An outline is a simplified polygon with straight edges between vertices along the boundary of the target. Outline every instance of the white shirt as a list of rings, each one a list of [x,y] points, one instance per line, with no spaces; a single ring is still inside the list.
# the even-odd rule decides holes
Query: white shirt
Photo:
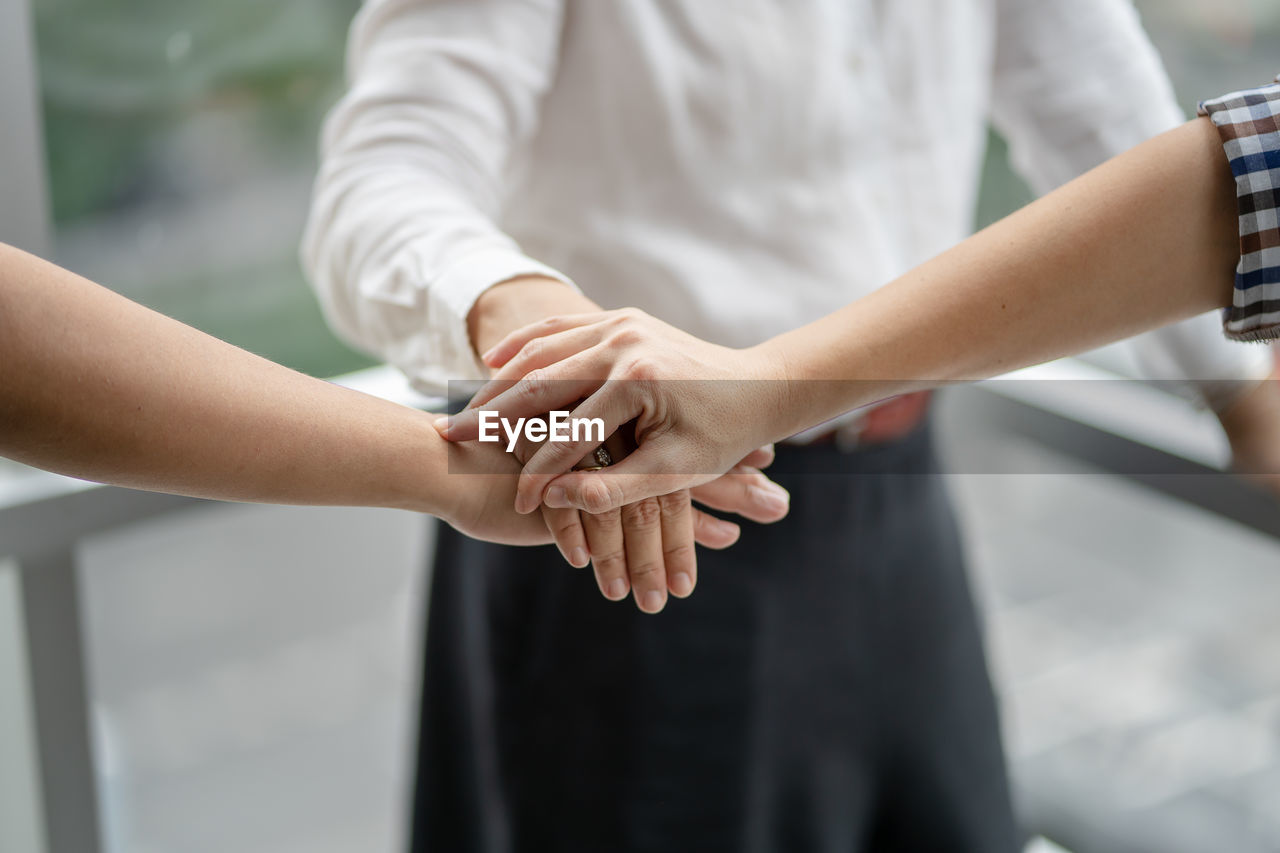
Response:
[[[1157,56],[1126,0],[564,0],[369,0],[352,26],[348,62],[350,90],[329,116],[302,257],[328,318],[344,339],[401,367],[420,390],[439,394],[447,380],[484,376],[468,340],[465,317],[479,293],[501,281],[529,272],[560,276],[606,307],[636,306],[698,336],[727,345],[746,346],[829,313],[963,239],[971,229],[989,118],[1009,141],[1016,169],[1041,193],[1183,120]],[[1218,318],[1211,315],[1150,336],[1142,348],[1160,378],[1243,379],[1267,375],[1268,353],[1225,341]]]

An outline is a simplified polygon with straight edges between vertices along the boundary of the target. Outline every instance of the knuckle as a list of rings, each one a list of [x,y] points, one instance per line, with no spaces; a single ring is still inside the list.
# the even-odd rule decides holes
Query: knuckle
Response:
[[[648,528],[657,526],[661,521],[662,512],[659,502],[653,498],[648,498],[637,502],[625,505],[622,510],[625,522],[631,527]]]
[[[586,480],[580,489],[581,502],[587,511],[594,514],[605,514],[613,505],[612,496],[608,485],[597,479]]]
[[[535,369],[524,376],[518,389],[521,397],[527,400],[535,400],[541,397],[547,388],[549,379],[543,369]]]
[[[657,378],[657,366],[649,356],[643,355],[628,360],[623,367],[623,378],[633,381],[651,381]]]
[[[617,509],[594,514],[585,511],[582,517],[585,528],[597,534],[613,534],[621,529],[621,514]]]
[[[621,326],[611,333],[608,339],[610,344],[619,347],[624,347],[638,344],[642,342],[642,337],[640,333],[636,328],[629,326]]]
[[[525,363],[536,360],[541,354],[545,345],[543,338],[537,337],[529,340],[523,345],[517,355],[517,361],[521,363]]]
[[[664,519],[680,518],[691,509],[691,496],[689,490],[682,490],[678,492],[662,496],[657,499]]]
[[[597,556],[593,556],[593,564],[596,570],[601,576],[610,577],[624,576],[626,568],[626,562],[624,552],[619,549]]]
[[[694,545],[689,543],[684,543],[664,550],[664,555],[667,565],[672,566],[686,566],[690,564],[694,561],[696,554]]]
[[[658,587],[661,583],[663,572],[663,563],[651,560],[632,564],[629,568],[630,575],[634,585],[644,587]]]

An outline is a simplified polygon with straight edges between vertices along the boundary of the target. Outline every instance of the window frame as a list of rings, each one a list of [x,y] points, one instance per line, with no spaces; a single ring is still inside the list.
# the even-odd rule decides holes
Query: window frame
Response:
[[[29,0],[12,0],[0,5],[0,104],[6,104],[5,120],[0,123],[0,200],[0,240],[42,257],[52,257],[52,221],[47,183],[43,133],[37,73],[35,32]]]

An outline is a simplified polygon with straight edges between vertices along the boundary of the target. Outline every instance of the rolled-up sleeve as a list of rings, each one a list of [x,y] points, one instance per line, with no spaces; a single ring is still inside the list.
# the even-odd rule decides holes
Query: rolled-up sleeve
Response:
[[[1209,117],[1218,130],[1236,183],[1240,257],[1236,270],[1232,305],[1225,310],[1224,325],[1228,338],[1245,341],[1262,341],[1280,338],[1280,76],[1269,86],[1234,93],[1201,103],[1198,114]]]
[[[369,0],[353,23],[348,50],[348,91],[330,113],[323,132],[320,167],[301,250],[302,262],[331,327],[346,341],[401,368],[419,389],[438,394],[450,379],[478,378],[486,374],[469,341],[466,318],[476,298],[491,285],[529,273],[566,278],[530,257],[494,223],[502,207],[511,157],[536,131],[541,100],[554,75],[562,16],[560,0]]]
[[[1070,4],[1051,0],[998,0],[997,45],[991,110],[993,123],[1008,141],[1013,165],[1037,193],[1045,193],[1141,142],[1185,122],[1161,62],[1129,0],[1076,0]],[[1153,378],[1190,381],[1206,404],[1221,411],[1254,381],[1265,378],[1272,370],[1267,352],[1235,345],[1220,333],[1221,326],[1211,314],[1134,338],[1128,345],[1142,371]]]

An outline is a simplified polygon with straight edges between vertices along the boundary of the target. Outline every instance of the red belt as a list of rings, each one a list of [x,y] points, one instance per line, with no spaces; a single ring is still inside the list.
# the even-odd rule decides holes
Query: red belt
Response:
[[[833,429],[808,443],[816,445],[840,444],[851,447],[884,444],[903,438],[915,430],[925,420],[931,399],[932,391],[919,391],[891,398],[870,409],[856,422]]]

